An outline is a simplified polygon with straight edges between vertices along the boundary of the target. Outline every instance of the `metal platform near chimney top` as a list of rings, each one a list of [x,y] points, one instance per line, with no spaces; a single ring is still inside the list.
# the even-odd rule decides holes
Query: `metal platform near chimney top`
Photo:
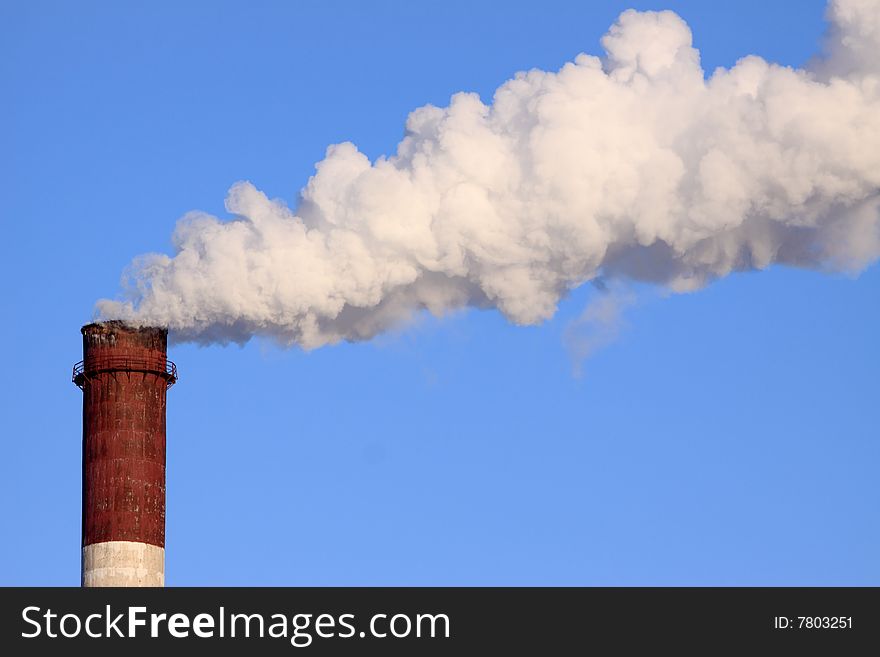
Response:
[[[107,372],[139,372],[156,374],[166,379],[166,383],[169,388],[177,382],[178,376],[177,368],[174,362],[166,358],[143,358],[127,356],[105,356],[98,359],[90,360],[87,368],[85,361],[79,361],[73,367],[72,382],[82,389],[85,381],[90,375]]]

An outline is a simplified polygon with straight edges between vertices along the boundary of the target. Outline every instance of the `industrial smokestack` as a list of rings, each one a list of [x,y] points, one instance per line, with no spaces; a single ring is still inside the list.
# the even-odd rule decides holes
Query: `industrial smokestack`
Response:
[[[82,586],[164,586],[165,499],[166,391],[177,379],[176,366],[166,358],[167,329],[154,327],[134,328],[116,320],[83,326],[83,360],[73,367],[73,382],[83,390]]]

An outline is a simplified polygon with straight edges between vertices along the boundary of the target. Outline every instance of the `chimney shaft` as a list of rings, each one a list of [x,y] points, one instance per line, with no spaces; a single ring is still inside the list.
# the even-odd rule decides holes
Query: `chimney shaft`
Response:
[[[83,361],[74,366],[73,380],[83,391],[82,581],[82,586],[164,586],[166,391],[177,379],[176,367],[166,358],[167,330],[159,328],[132,328],[120,322],[112,321],[83,326]]]

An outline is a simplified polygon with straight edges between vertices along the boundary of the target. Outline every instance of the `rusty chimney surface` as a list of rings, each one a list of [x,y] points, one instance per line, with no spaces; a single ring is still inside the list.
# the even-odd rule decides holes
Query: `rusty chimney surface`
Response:
[[[134,328],[116,320],[82,326],[84,360],[74,366],[73,380],[83,392],[82,586],[164,586],[166,398],[167,389],[177,381],[176,367],[167,358],[167,329],[152,327]]]

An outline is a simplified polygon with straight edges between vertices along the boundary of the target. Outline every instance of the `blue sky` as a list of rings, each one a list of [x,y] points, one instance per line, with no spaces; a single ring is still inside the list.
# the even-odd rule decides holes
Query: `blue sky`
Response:
[[[555,319],[539,327],[513,327],[494,310],[429,320],[368,343],[346,344],[305,353],[258,341],[239,347],[172,346],[182,381],[169,393],[166,580],[169,585],[477,585],[880,584],[878,393],[880,268],[875,265],[857,277],[781,268],[731,276],[697,293],[668,297],[642,287],[617,340],[585,362],[583,377],[574,377],[562,335],[595,293],[587,285],[564,300]],[[194,208],[222,215],[226,188],[242,178],[291,203],[329,144],[351,139],[372,158],[395,149],[408,111],[428,102],[443,105],[456,90],[478,91],[487,101],[495,87],[523,68],[556,69],[580,52],[600,54],[599,39],[623,8],[673,8],[690,24],[707,72],[750,53],[798,67],[816,52],[824,28],[822,2],[601,2],[445,2],[415,3],[268,2],[4,3],[0,9],[0,162],[5,250],[2,266],[6,384],[3,404],[6,456],[0,463],[5,526],[3,584],[75,585],[79,584],[81,394],[69,381],[69,368],[81,355],[80,325],[90,320],[95,299],[116,294],[120,273],[135,254],[170,250],[169,236],[179,216]]]

